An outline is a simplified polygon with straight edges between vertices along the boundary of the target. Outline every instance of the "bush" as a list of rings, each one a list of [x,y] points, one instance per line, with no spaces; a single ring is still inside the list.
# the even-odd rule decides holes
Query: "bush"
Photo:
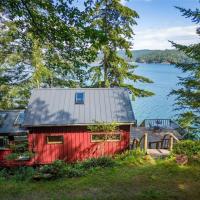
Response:
[[[177,154],[181,154],[186,155],[189,157],[199,155],[200,153],[200,141],[184,140],[185,141],[181,141],[175,144],[173,149],[173,153]]]
[[[83,168],[85,169],[89,169],[97,167],[103,167],[101,168],[109,167],[113,167],[115,165],[115,161],[111,158],[109,157],[101,157],[97,158],[92,158],[83,162],[82,165]]]
[[[154,164],[155,162],[155,160],[150,156],[145,154],[143,151],[139,150],[128,150],[124,152],[124,153],[116,155],[115,159],[119,162],[117,163],[125,163],[133,165],[137,165],[150,164]]]
[[[6,169],[4,168],[0,168],[0,180],[4,180],[7,179],[8,173]]]
[[[84,173],[86,172],[82,171],[84,170],[78,167],[77,168],[75,164],[74,166],[69,166],[66,168],[66,172],[65,176],[67,176],[69,178],[76,177],[80,177],[86,174]]]
[[[12,174],[12,179],[16,180],[17,181],[23,181],[27,180],[25,181],[31,180],[35,172],[35,169],[32,167],[17,167],[19,168],[15,168],[11,170],[11,172],[13,175]]]
[[[0,169],[0,179],[11,179],[17,181],[26,181],[31,180],[35,172],[35,169],[31,167],[17,167],[15,168],[4,168]]]
[[[181,141],[175,144],[173,149],[173,153],[179,155],[186,155],[188,158],[190,162],[197,161],[199,164],[200,160],[200,141],[184,140],[186,141]]]
[[[63,161],[62,160],[58,160],[49,165],[45,165],[40,168],[39,169],[37,173],[35,174],[34,179],[54,179],[62,177],[66,177],[70,178],[75,177],[79,177],[84,175],[84,171],[80,167],[76,167],[76,165],[71,165],[67,164]]]
[[[56,178],[64,176],[64,175],[66,172],[66,165],[64,161],[60,160],[57,160],[55,161],[51,164],[50,165],[46,165],[42,166],[39,170],[39,174],[47,174],[50,176],[48,177],[55,178]]]

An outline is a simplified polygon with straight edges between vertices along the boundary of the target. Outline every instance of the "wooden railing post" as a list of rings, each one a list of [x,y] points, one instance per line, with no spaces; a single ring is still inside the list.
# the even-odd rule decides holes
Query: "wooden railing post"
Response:
[[[148,134],[146,132],[144,135],[144,152],[147,153],[148,143]]]
[[[169,150],[172,151],[173,147],[173,138],[170,134],[169,146]]]

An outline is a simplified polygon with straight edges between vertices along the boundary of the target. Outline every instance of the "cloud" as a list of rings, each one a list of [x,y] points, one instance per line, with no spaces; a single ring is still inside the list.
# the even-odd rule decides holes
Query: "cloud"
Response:
[[[197,26],[183,26],[185,27],[179,26],[181,27],[173,27],[157,29],[156,28],[152,29],[148,29],[139,31],[135,31],[134,44],[134,49],[171,49],[172,47],[168,40],[174,41],[174,42],[186,45],[193,44],[199,42],[199,38],[196,33]]]
[[[126,5],[127,1],[125,0],[121,0],[121,3],[124,5]]]

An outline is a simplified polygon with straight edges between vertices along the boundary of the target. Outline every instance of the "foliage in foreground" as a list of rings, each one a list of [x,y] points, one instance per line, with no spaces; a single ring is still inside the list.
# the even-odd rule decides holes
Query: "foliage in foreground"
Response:
[[[173,153],[176,154],[180,155],[184,155],[188,156],[189,160],[191,161],[195,160],[200,161],[200,141],[184,140],[179,142],[174,145]]]
[[[12,180],[0,180],[0,192],[1,200],[31,199],[34,200],[41,199],[45,200],[56,199],[60,200],[66,199],[70,200],[91,199],[102,200],[100,199],[109,200],[115,199],[120,200],[128,199],[141,200],[186,200],[190,199],[195,200],[199,200],[200,190],[199,192],[200,182],[199,178],[200,170],[199,166],[194,165],[180,166],[176,164],[173,160],[162,160],[153,165],[143,165],[135,166],[127,164],[118,165],[113,168],[109,168],[93,170],[82,178],[65,178],[54,180],[34,182],[36,181],[22,182],[16,182]]]
[[[172,41],[172,45],[178,50],[184,53],[194,61],[189,64],[176,62],[176,66],[184,72],[186,76],[179,78],[179,84],[180,88],[172,91],[171,94],[176,95],[176,103],[177,109],[181,111],[181,113],[179,116],[179,123],[183,128],[187,129],[189,133],[200,135],[200,55],[200,43],[189,45],[189,46],[177,44]],[[200,9],[198,8],[193,11],[191,9],[187,9],[176,7],[181,11],[182,15],[188,18],[191,18],[193,23],[200,24]],[[198,26],[197,31],[197,37],[200,36],[200,29]],[[200,6],[200,1],[199,4]]]
[[[88,171],[92,169],[99,168],[113,167],[115,164],[115,160],[114,160],[110,157],[102,157],[98,158],[95,158],[89,159],[85,161],[72,164],[68,164],[61,160],[57,160],[53,162],[54,163],[48,165],[44,165],[40,167],[32,168],[34,167],[19,167],[8,169],[4,168],[0,169],[0,179],[11,179],[17,181],[22,181],[34,179],[37,180],[45,180],[61,178],[65,178],[80,177],[85,175]]]
[[[6,169],[4,168],[0,169],[0,180],[5,180],[10,179],[16,181],[20,181],[41,180],[46,180],[62,178],[66,178],[79,177],[86,176],[94,171],[98,173],[99,170],[105,170],[105,168],[111,168],[115,169],[120,168],[125,166],[138,167],[143,167],[159,165],[159,163],[167,163],[172,161],[175,165],[174,157],[170,157],[165,160],[160,159],[154,160],[151,156],[147,155],[142,151],[138,150],[129,150],[117,155],[116,154],[114,158],[108,157],[92,158],[84,161],[71,164],[68,164],[61,160],[54,161],[52,164],[40,166],[35,168],[31,167],[21,167],[10,169]],[[182,141],[176,144],[175,144],[173,153],[177,155],[184,155],[188,156],[190,160],[190,164],[199,163],[200,157],[200,141],[191,141]]]

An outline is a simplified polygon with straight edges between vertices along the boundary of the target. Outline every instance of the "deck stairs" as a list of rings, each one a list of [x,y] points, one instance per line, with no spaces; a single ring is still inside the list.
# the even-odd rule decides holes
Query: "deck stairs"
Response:
[[[153,157],[157,158],[161,157],[165,157],[169,155],[173,148],[174,143],[178,142],[180,140],[185,138],[183,137],[187,134],[184,129],[180,127],[177,123],[170,119],[145,119],[138,127],[137,125],[131,129],[131,149],[138,148],[139,148],[145,151],[145,152]]]
[[[166,149],[147,149],[147,154],[151,156],[151,157],[158,158],[162,158],[166,157],[170,155],[170,151]]]
[[[153,141],[148,141],[148,133],[145,133],[140,139],[134,138],[132,141],[130,149],[136,149],[140,148],[141,150],[145,151],[145,153],[155,158],[163,158],[169,155],[173,148],[174,143],[178,142],[180,140],[172,133],[167,133],[166,136],[165,134],[161,140]]]

